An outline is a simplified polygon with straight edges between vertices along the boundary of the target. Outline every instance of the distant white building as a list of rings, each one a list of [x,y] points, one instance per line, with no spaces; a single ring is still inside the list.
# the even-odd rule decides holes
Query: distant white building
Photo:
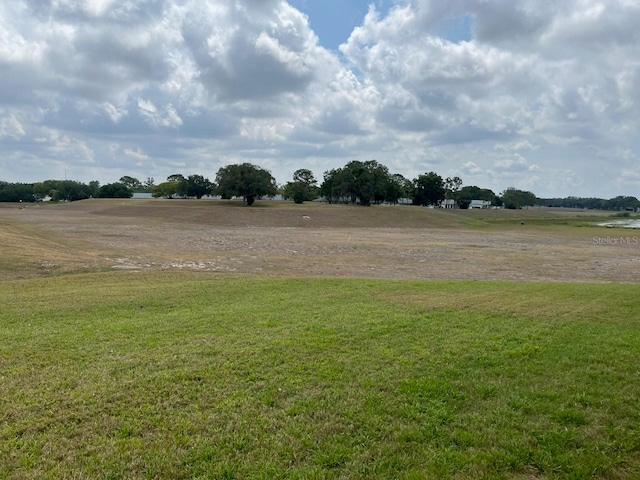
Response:
[[[470,205],[469,206],[470,209],[487,209],[491,208],[491,203],[490,201],[480,200],[472,200]]]
[[[456,207],[456,203],[454,199],[446,199],[442,201],[441,206],[442,208],[447,209],[455,209]]]

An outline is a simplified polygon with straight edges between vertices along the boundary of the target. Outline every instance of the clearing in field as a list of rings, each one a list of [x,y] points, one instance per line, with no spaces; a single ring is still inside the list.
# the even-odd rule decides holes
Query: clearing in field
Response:
[[[362,207],[263,201],[250,208],[243,207],[241,202],[158,200],[128,200],[92,200],[60,205],[34,205],[23,208],[0,208],[0,246],[5,247],[1,262],[0,279],[112,268],[150,270],[183,269],[285,276],[345,277],[590,282],[637,282],[640,269],[640,234],[634,236],[635,230],[599,228],[596,223],[611,219],[609,214],[580,211],[526,210],[484,210],[451,211],[409,207]],[[628,242],[605,242],[610,237],[624,237]]]

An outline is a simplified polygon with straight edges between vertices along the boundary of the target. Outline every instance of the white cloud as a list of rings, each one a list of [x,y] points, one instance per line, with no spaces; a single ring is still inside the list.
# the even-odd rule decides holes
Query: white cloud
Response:
[[[624,169],[619,175],[616,180],[616,183],[622,188],[629,188],[636,189],[640,188],[640,169]]]
[[[176,128],[180,126],[183,122],[175,109],[171,104],[167,105],[160,112],[158,109],[151,101],[143,99],[137,99],[139,113],[148,120],[149,124],[156,127],[165,127]]]
[[[135,150],[127,148],[123,150],[126,156],[139,161],[140,162],[144,161],[149,159],[149,156],[143,152],[140,148],[135,149]]]
[[[508,152],[530,151],[538,149],[527,140],[521,140],[516,142],[506,143],[497,143],[494,145],[494,149],[499,151]]]
[[[512,184],[527,185],[546,196],[630,194],[637,184],[619,180],[634,170],[640,150],[640,65],[636,51],[639,43],[640,3],[622,0],[497,1],[471,0],[405,0],[383,14],[372,7],[337,54],[322,48],[305,15],[281,0],[141,0],[133,3],[108,0],[18,0],[0,3],[0,167],[6,180],[35,181],[59,174],[60,164],[68,164],[87,181],[98,175],[103,183],[128,175],[162,178],[180,169],[214,176],[217,169],[230,161],[249,161],[268,166],[282,183],[299,167],[328,170],[355,158],[377,160],[408,177],[433,170],[444,176],[461,175],[465,182],[500,191]],[[470,20],[470,41],[449,41],[443,31],[457,18]],[[118,154],[111,153],[111,144],[118,143]],[[616,162],[616,171],[607,168],[607,162]],[[17,170],[16,159],[28,166]]]
[[[466,174],[473,175],[479,174],[483,172],[483,169],[476,164],[475,162],[470,161],[465,163],[462,166],[463,170]]]
[[[86,0],[86,2],[83,6],[85,10],[89,15],[93,16],[98,17],[104,14],[105,12],[113,2],[113,0]]]
[[[126,108],[116,106],[106,101],[103,105],[104,110],[113,123],[117,123],[128,114]]]
[[[22,125],[15,115],[12,114],[5,117],[4,118],[0,116],[0,139],[7,138],[12,138],[17,140],[26,135],[25,131]],[[2,115],[2,110],[0,110],[0,115]]]
[[[506,173],[517,173],[524,172],[532,170],[532,166],[529,165],[524,158],[520,157],[514,158],[497,160],[494,164],[494,168],[499,171]],[[533,167],[533,171],[537,169],[536,167]]]

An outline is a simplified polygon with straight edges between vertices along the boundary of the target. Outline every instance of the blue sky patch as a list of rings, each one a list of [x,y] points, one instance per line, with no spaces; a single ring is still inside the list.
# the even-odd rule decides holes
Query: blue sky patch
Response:
[[[388,0],[379,0],[375,1],[367,0],[288,0],[291,5],[308,16],[311,27],[319,38],[319,43],[327,49],[337,51],[340,44],[346,42],[354,28],[362,24],[371,4],[375,6],[380,15],[384,17],[395,2]]]

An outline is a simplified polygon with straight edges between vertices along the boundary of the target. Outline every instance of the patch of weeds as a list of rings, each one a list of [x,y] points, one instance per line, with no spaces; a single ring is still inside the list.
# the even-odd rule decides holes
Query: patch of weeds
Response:
[[[582,426],[587,424],[587,418],[585,414],[576,410],[572,409],[563,409],[552,416],[554,420],[562,425],[567,426]]]
[[[625,212],[618,212],[609,216],[612,218],[627,218],[631,217],[631,213],[627,211],[623,211]]]

